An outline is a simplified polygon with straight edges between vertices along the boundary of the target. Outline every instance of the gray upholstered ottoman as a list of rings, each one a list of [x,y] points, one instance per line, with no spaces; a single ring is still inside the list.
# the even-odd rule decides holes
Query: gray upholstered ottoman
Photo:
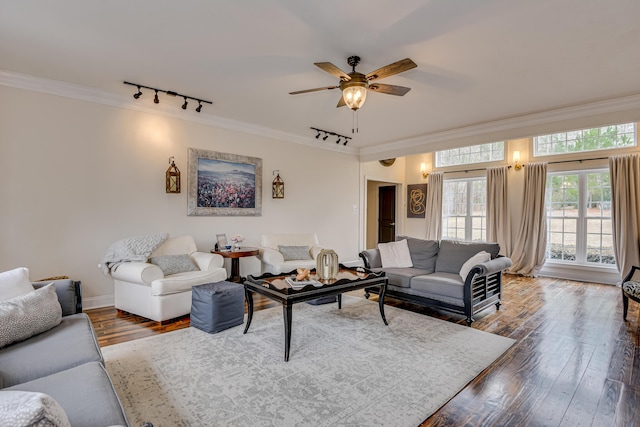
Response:
[[[240,284],[224,281],[219,282],[210,283],[192,287],[192,302],[190,320],[192,326],[209,333],[216,333],[234,326],[241,325],[244,320],[244,286]]]

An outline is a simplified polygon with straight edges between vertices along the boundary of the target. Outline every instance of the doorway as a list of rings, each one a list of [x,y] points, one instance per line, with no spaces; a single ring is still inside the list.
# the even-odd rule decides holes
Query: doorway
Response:
[[[378,236],[377,243],[383,243],[395,241],[396,221],[396,185],[387,185],[378,187]]]

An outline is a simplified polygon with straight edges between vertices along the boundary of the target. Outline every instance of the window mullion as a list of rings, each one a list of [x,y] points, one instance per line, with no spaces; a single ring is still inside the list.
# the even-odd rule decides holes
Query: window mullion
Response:
[[[586,186],[586,175],[583,171],[578,174],[578,185],[579,189],[578,196],[578,211],[576,245],[576,261],[580,263],[586,263],[586,218],[585,220],[586,212],[586,193],[587,195]]]

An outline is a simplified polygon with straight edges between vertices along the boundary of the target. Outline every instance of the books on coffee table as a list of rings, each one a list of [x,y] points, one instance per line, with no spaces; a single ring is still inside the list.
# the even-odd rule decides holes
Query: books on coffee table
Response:
[[[312,285],[318,287],[318,286],[322,286],[322,283],[318,281],[309,279],[310,280],[305,280],[299,281],[297,280],[293,277],[286,277],[285,280],[294,290],[298,290],[303,288],[304,286],[308,285]]]

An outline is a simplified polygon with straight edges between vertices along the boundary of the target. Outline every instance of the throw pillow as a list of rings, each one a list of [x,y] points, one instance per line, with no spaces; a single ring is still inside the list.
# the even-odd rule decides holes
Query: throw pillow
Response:
[[[25,295],[16,297],[0,303],[0,349],[14,342],[21,341],[48,330],[60,324],[62,316],[62,311],[55,289],[55,285],[52,283]]]
[[[66,414],[62,407],[50,396],[46,394],[37,392],[15,391],[0,391],[0,425],[18,427],[46,426],[51,427],[70,427],[70,423]]]
[[[463,281],[466,280],[469,273],[474,266],[491,260],[491,254],[485,251],[481,251],[474,255],[470,258],[463,264],[459,273]]]
[[[383,268],[402,268],[413,267],[412,261],[408,246],[407,240],[400,240],[402,241],[383,243],[378,244],[378,248],[380,252],[381,262]]]
[[[166,255],[150,258],[149,262],[158,266],[163,272],[165,276],[184,272],[195,271],[199,271],[199,268],[194,263],[188,254],[181,254],[179,255]]]
[[[284,256],[284,261],[299,260],[309,260],[313,259],[310,254],[310,246],[288,246],[278,245],[278,250]]]
[[[32,292],[34,289],[29,279],[29,269],[22,267],[16,269],[0,273],[0,302],[22,295]]]

